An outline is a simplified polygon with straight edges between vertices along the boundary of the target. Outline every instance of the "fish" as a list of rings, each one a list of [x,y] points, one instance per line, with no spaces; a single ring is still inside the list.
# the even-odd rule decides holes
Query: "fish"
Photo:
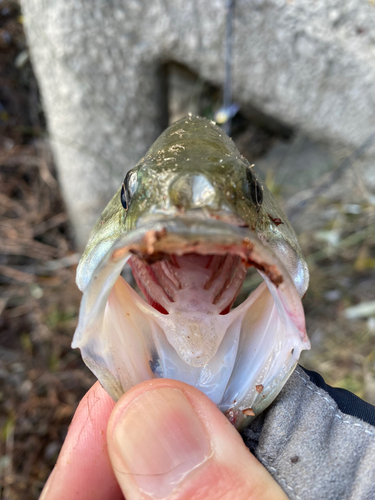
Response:
[[[241,429],[272,403],[294,370],[302,350],[310,348],[301,299],[308,288],[309,273],[294,231],[287,218],[248,160],[241,155],[233,141],[215,122],[190,114],[166,129],[136,166],[127,171],[123,182],[95,225],[78,266],[76,282],[83,293],[78,324],[71,347],[80,349],[84,361],[115,402],[131,387],[145,380],[163,377],[182,381],[199,389],[213,401],[237,429]],[[239,305],[234,305],[249,270],[257,270],[263,282]],[[129,267],[138,286],[138,292],[122,276]]]

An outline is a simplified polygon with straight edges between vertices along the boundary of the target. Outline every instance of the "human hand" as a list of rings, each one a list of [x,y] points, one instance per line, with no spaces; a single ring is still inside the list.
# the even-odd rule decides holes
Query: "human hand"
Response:
[[[286,500],[287,496],[266,470],[247,449],[237,431],[211,401],[198,390],[183,383],[166,379],[154,379],[133,387],[115,404],[98,382],[87,393],[77,409],[56,465],[47,482],[39,500],[120,500],[163,499],[248,500]]]

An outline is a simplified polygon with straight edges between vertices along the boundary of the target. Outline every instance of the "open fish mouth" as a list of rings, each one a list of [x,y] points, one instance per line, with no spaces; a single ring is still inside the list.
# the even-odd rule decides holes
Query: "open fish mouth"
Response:
[[[186,216],[166,219],[161,218],[150,221],[120,236],[106,252],[104,257],[93,273],[79,273],[83,295],[78,326],[71,346],[80,348],[85,362],[94,373],[110,395],[116,400],[133,385],[148,379],[159,377],[176,379],[197,387],[209,397],[228,417],[237,428],[243,427],[273,401],[294,369],[302,350],[311,348],[306,333],[303,309],[299,294],[292,279],[281,261],[250,229],[228,224],[218,220],[204,220]],[[264,281],[240,306],[233,307],[250,266],[260,273]],[[125,265],[130,265],[135,279],[143,293],[143,298],[121,277]]]

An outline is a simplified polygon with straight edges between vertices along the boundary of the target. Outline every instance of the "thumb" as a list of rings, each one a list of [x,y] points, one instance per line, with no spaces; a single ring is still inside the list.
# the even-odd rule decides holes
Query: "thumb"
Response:
[[[157,379],[140,384],[126,393],[118,402],[110,418],[108,429],[108,451],[117,480],[127,500],[148,499],[189,499],[222,500],[235,498],[239,500],[286,500],[286,496],[264,467],[249,452],[238,433],[210,400],[198,390],[183,383],[165,379]]]

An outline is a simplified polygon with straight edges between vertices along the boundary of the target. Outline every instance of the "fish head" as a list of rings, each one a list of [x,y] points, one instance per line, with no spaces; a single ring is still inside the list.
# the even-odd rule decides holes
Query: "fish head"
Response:
[[[284,214],[249,162],[239,153],[232,140],[215,124],[203,118],[189,116],[172,125],[163,133],[137,165],[126,173],[124,181],[95,226],[78,267],[77,284],[84,293],[73,346],[81,349],[84,360],[114,399],[139,382],[156,377],[174,378],[195,386],[209,396],[239,429],[272,402],[296,365],[301,350],[309,347],[300,298],[308,287],[308,270],[293,230]],[[232,307],[250,268],[256,269],[265,281],[240,306]],[[130,265],[141,294],[132,289],[120,276],[125,265]]]
[[[247,202],[255,197],[253,176],[245,159],[240,157],[230,138],[217,126],[205,119],[189,117],[171,126],[163,133],[136,167],[128,173],[124,182],[124,194],[129,200],[126,229],[128,231],[150,219],[154,218],[177,216],[186,216],[209,219],[225,220],[229,223],[240,225],[246,224],[242,216],[255,227],[257,216],[252,203]],[[137,189],[133,190],[136,183]]]

